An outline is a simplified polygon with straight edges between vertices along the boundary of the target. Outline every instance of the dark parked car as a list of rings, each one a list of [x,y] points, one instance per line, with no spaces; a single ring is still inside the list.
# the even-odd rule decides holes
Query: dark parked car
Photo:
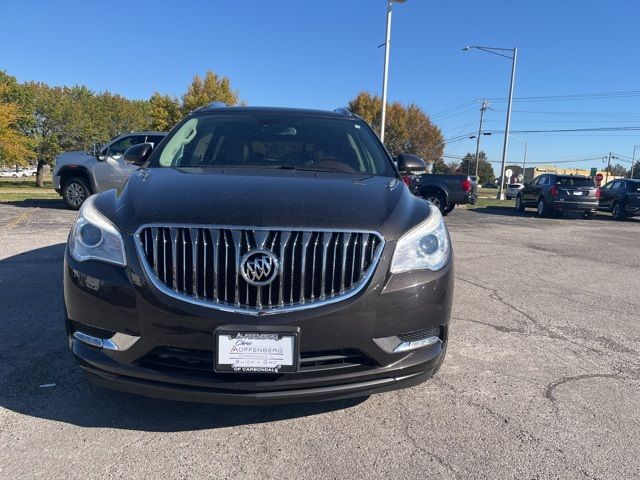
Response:
[[[526,207],[536,207],[538,216],[543,216],[554,213],[559,214],[566,212],[581,212],[585,218],[595,218],[600,192],[590,177],[576,175],[562,175],[550,173],[538,176],[531,181],[517,194],[515,206],[517,210],[524,211]]]
[[[445,356],[454,284],[453,255],[448,230],[438,209],[411,194],[378,138],[364,120],[343,108],[335,112],[287,109],[211,106],[192,113],[178,124],[157,148],[147,143],[128,148],[124,160],[143,167],[131,176],[120,192],[110,190],[94,195],[84,202],[69,237],[64,264],[64,299],[69,345],[82,370],[98,385],[153,397],[221,403],[260,404],[312,401],[353,397],[415,385],[429,378],[440,368]]]
[[[476,194],[477,190],[469,176],[465,175],[431,174],[422,174],[412,176],[411,189],[415,194],[429,201],[439,208],[442,214],[445,215],[453,210],[457,204],[475,204],[477,198]]]
[[[609,182],[601,188],[601,195],[599,205],[599,209],[609,211],[616,220],[621,220],[631,216],[640,215],[640,180],[622,179],[617,179]]]

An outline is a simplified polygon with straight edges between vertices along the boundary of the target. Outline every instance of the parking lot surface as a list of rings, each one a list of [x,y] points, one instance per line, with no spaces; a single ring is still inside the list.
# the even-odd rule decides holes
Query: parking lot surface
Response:
[[[640,470],[640,321],[640,221],[615,222],[603,215],[592,221],[574,217],[537,219],[532,213],[518,214],[512,209],[488,208],[455,210],[447,218],[456,255],[456,288],[449,348],[443,369],[429,382],[414,388],[351,401],[304,405],[261,408],[176,403],[136,397],[89,387],[68,353],[62,319],[61,273],[65,239],[75,214],[62,208],[59,201],[32,206],[0,205],[0,478],[360,478],[493,478],[638,478]]]

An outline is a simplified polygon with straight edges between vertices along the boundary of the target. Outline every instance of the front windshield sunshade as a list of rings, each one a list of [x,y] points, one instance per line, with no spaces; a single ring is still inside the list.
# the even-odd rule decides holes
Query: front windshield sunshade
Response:
[[[212,115],[191,118],[172,132],[157,158],[158,165],[162,167],[185,168],[195,167],[204,168],[226,167],[237,168],[276,168],[326,171],[375,175],[394,176],[394,172],[387,155],[370,129],[359,121],[297,115]]]

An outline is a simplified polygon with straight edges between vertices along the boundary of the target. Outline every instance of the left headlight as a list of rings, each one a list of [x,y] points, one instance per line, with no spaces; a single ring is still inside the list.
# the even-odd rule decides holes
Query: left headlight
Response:
[[[438,208],[430,205],[430,214],[427,219],[402,236],[398,242],[395,250],[391,266],[391,273],[396,274],[414,270],[427,269],[435,271],[439,270],[447,264],[450,254],[450,241],[444,220]]]
[[[124,246],[120,232],[95,206],[95,196],[90,196],[82,205],[68,239],[68,248],[72,258],[79,262],[90,260],[96,260],[120,266],[126,266]]]

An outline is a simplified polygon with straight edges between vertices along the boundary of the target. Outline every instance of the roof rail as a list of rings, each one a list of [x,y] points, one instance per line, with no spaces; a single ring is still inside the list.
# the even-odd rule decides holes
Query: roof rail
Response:
[[[355,117],[355,116],[349,109],[344,107],[341,107],[334,110],[335,113],[339,113],[343,115],[351,117]]]
[[[221,108],[229,107],[228,106],[226,103],[218,101],[215,101],[210,103],[204,108],[208,109]]]

